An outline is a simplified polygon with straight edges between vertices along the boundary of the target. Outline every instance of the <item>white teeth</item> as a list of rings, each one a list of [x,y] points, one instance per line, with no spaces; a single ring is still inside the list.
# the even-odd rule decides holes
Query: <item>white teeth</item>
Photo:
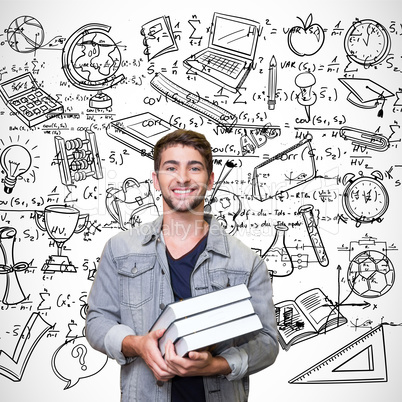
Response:
[[[175,193],[180,194],[186,194],[191,192],[191,191],[190,189],[186,190],[176,190],[178,189],[174,190]]]

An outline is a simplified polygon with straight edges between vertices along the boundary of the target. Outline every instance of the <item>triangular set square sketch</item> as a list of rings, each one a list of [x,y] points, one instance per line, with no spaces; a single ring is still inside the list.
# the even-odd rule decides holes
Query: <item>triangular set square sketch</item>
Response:
[[[388,382],[386,357],[383,324],[380,324],[353,341],[343,347],[306,370],[289,381],[292,384],[328,384],[351,383]]]

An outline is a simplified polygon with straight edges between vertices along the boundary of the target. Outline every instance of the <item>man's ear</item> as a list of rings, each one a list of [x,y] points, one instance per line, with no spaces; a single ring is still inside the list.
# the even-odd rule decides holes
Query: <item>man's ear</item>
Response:
[[[212,189],[214,182],[214,172],[211,172],[210,176],[209,176],[207,189],[210,190]]]
[[[152,179],[154,187],[157,191],[160,191],[160,187],[158,179],[157,174],[156,172],[152,172]]]

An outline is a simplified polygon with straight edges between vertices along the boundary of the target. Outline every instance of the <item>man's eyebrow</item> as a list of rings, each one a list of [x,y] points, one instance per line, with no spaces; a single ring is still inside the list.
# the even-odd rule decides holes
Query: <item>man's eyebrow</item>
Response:
[[[187,163],[188,166],[197,165],[202,165],[200,166],[204,167],[204,165],[201,161],[195,160],[189,160]],[[179,165],[180,163],[179,161],[175,160],[168,160],[163,162],[162,166],[169,165],[167,164]]]

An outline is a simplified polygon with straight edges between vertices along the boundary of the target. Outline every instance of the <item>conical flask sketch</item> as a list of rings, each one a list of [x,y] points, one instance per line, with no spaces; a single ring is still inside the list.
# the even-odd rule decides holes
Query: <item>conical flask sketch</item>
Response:
[[[274,239],[272,243],[266,252],[261,256],[265,261],[267,265],[268,270],[272,276],[282,277],[290,275],[294,269],[291,257],[285,243],[285,234],[288,228],[285,224],[279,224],[274,226],[275,230],[276,230]]]

